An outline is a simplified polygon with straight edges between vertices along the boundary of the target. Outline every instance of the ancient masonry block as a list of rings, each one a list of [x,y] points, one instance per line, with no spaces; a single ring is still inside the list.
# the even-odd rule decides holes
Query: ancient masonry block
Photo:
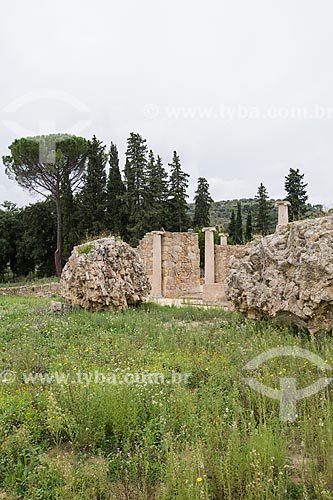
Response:
[[[158,231],[154,231],[146,234],[139,244],[137,249],[145,265],[149,281],[152,283],[152,294],[155,296],[163,296],[169,298],[176,298],[189,293],[200,290],[200,254],[198,242],[198,234],[194,233],[178,233]]]

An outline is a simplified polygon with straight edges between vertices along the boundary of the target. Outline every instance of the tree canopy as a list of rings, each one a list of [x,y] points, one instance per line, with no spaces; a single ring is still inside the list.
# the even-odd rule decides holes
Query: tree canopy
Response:
[[[32,192],[36,192],[46,197],[50,196],[55,200],[57,211],[57,243],[55,253],[55,260],[56,272],[59,277],[62,269],[62,222],[61,189],[65,179],[69,182],[72,190],[78,186],[85,171],[88,146],[88,142],[85,138],[62,134],[53,134],[49,135],[17,139],[8,147],[11,154],[3,157],[6,174],[11,178],[15,179],[20,186]]]
[[[188,179],[190,175],[183,171],[181,167],[180,159],[176,151],[174,151],[172,163],[169,164],[171,171],[170,170],[169,191],[169,226],[171,231],[183,231],[187,229],[190,223],[188,212],[187,197],[188,199],[187,191],[189,183]]]
[[[269,230],[269,214],[270,208],[268,202],[268,193],[266,187],[261,183],[260,183],[256,197],[257,202],[256,225],[256,229],[260,234],[264,236],[268,234]]]
[[[194,199],[195,205],[193,223],[193,225],[201,228],[210,225],[210,207],[213,201],[209,192],[209,185],[207,180],[203,177],[199,177]]]
[[[95,237],[105,233],[116,234],[135,247],[146,232],[163,228],[167,231],[186,231],[192,223],[199,235],[201,254],[203,250],[204,235],[200,231],[201,227],[213,225],[226,228],[230,236],[229,243],[240,244],[251,240],[255,230],[265,236],[276,229],[277,211],[272,209],[274,200],[269,200],[266,187],[261,183],[255,198],[214,202],[211,197],[207,180],[199,176],[193,204],[188,205],[189,174],[183,170],[178,152],[174,151],[168,171],[164,166],[162,158],[147,147],[147,141],[140,134],[132,132],[128,138],[124,169],[121,170],[117,146],[111,142],[110,150],[95,136],[90,140],[65,134],[55,134],[17,139],[9,146],[10,154],[3,157],[6,174],[25,189],[43,195],[47,200],[21,209],[10,202],[5,202],[0,210],[0,277],[10,269],[16,275],[26,275],[32,272],[49,275],[54,273],[54,261],[58,277],[73,247],[87,237]],[[291,169],[285,179],[287,198],[291,203],[291,221],[307,216],[318,216],[323,214],[323,207],[307,204],[306,182],[298,169]]]
[[[291,221],[295,221],[301,219],[305,217],[307,213],[307,203],[308,197],[306,187],[307,189],[307,184],[303,182],[304,178],[304,174],[301,174],[299,169],[290,168],[289,173],[285,178],[285,189],[287,193],[286,200],[290,202],[291,206],[290,205],[289,216]]]

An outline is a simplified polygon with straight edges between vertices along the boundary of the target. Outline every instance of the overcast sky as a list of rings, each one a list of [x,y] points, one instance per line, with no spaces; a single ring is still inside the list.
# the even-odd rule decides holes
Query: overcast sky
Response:
[[[18,136],[55,132],[72,132],[90,138],[93,133],[109,145],[111,140],[118,145],[123,169],[126,140],[130,132],[138,132],[146,138],[149,147],[162,156],[165,165],[171,161],[173,149],[179,153],[184,170],[191,174],[190,194],[192,198],[198,176],[208,178],[214,200],[254,197],[260,182],[265,184],[271,197],[284,198],[284,178],[290,167],[299,167],[305,174],[311,202],[333,206],[333,69],[332,60],[333,32],[332,28],[333,6],[331,0],[205,0],[139,0],[5,0],[1,5],[0,56],[1,63],[0,98],[0,155],[8,154],[7,146]],[[0,175],[0,202],[11,200],[21,205],[33,202],[33,198],[6,177],[1,162]]]

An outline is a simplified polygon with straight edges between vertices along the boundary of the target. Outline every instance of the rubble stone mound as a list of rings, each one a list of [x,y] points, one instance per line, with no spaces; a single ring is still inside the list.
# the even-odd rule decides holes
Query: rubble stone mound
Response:
[[[279,228],[276,233],[263,238],[250,244],[244,258],[240,259],[233,258],[230,271],[227,280],[227,297],[236,310],[243,312],[250,318],[260,319],[266,315],[275,318],[281,323],[292,323],[305,328],[314,333],[331,331],[333,327],[333,216],[328,216],[317,219],[298,221]]]
[[[75,247],[63,270],[61,278],[61,294],[67,303],[78,305],[87,310],[94,311],[109,309],[116,309],[123,310],[140,303],[149,295],[150,286],[144,265],[138,253],[130,246],[118,238],[112,237],[95,240]]]

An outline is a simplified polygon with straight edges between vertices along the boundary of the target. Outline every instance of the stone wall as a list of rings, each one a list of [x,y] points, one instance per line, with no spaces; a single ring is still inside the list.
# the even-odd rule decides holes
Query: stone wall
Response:
[[[200,253],[198,239],[198,234],[194,233],[175,233],[167,232],[162,237],[162,288],[164,296],[174,298],[180,295],[200,290]]]
[[[2,288],[0,288],[0,296],[8,295],[29,296],[47,297],[58,296],[60,295],[60,289],[61,291],[60,283],[50,283],[46,284],[38,285],[25,286]]]
[[[215,283],[205,283],[203,287],[203,301],[209,304],[224,305],[228,307],[228,302],[226,293],[227,291],[227,283],[226,279],[232,266],[231,261],[233,257],[240,258],[245,254],[246,247],[242,245],[214,245]]]
[[[177,298],[192,292],[198,292],[200,289],[200,256],[198,240],[198,234],[194,233],[164,232],[162,235],[162,295],[167,298]],[[137,249],[145,265],[148,278],[152,283],[153,267],[153,233],[148,233],[141,241]]]
[[[144,263],[146,269],[146,273],[150,283],[152,283],[153,271],[153,233],[147,233],[144,237],[139,243],[137,250],[140,256]]]
[[[241,258],[245,255],[246,251],[246,245],[220,245],[222,246],[215,245],[215,283],[220,283],[225,282],[230,270],[230,265],[231,257]]]

